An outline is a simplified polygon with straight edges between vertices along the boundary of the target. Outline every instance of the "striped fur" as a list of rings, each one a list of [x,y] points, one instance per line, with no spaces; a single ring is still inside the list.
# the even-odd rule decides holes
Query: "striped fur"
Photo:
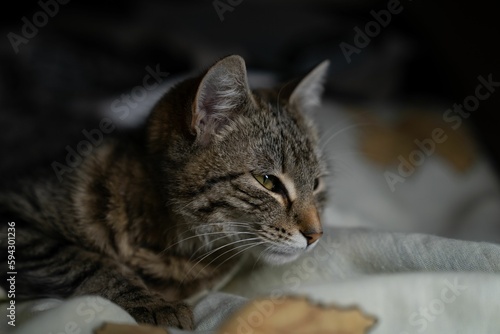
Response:
[[[308,235],[320,235],[319,215],[326,195],[320,180],[326,171],[317,149],[317,137],[313,126],[304,115],[302,102],[317,101],[319,92],[317,85],[324,77],[324,70],[313,72],[289,93],[283,89],[249,91],[243,59],[235,55],[219,61],[200,77],[184,81],[167,93],[153,110],[146,126],[135,137],[108,139],[79,168],[60,184],[55,177],[24,181],[12,192],[5,192],[0,195],[1,232],[0,249],[6,249],[6,221],[16,221],[17,299],[95,294],[110,299],[128,311],[138,322],[184,328],[192,328],[192,311],[182,300],[217,283],[243,254],[252,252],[264,262],[279,263],[289,261],[315,246]],[[282,176],[284,187],[281,191],[269,191],[256,181],[255,174]],[[1,276],[0,285],[7,281]]]

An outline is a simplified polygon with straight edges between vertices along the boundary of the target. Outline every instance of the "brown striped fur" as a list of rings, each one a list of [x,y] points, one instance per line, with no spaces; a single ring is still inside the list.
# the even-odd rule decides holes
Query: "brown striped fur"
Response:
[[[321,232],[319,218],[325,195],[322,177],[326,171],[317,146],[317,137],[313,126],[304,115],[313,103],[317,102],[326,68],[324,63],[297,84],[272,90],[249,91],[243,59],[231,55],[219,61],[200,77],[181,82],[162,98],[152,112],[147,125],[133,137],[108,139],[73,173],[60,184],[55,177],[25,181],[13,192],[0,195],[1,224],[16,221],[17,243],[16,264],[18,269],[17,298],[64,297],[95,293],[113,301],[125,309],[139,322],[185,328],[193,327],[191,309],[180,301],[203,289],[211,287],[230,269],[243,253],[253,252],[263,261],[273,263],[288,262],[313,247]],[[271,192],[256,181],[255,175],[275,175],[281,186]],[[0,249],[6,249],[5,228],[2,224]]]

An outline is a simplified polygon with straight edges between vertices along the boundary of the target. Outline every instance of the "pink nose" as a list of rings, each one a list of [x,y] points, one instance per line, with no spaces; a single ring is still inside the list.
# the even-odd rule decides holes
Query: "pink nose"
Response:
[[[308,246],[315,242],[321,237],[323,233],[319,216],[317,211],[314,206],[310,206],[310,207],[303,211],[301,215],[300,231],[305,238]]]
[[[306,238],[307,244],[308,246],[312,244],[318,240],[323,234],[323,231],[318,231],[320,232],[314,231],[305,231],[307,232],[301,231],[302,235]]]

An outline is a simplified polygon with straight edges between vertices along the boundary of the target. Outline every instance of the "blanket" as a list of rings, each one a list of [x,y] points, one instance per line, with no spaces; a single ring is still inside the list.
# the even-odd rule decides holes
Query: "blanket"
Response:
[[[304,296],[321,303],[349,307],[355,305],[378,320],[372,333],[500,333],[500,245],[484,242],[463,241],[422,234],[386,232],[363,228],[326,227],[325,235],[315,249],[292,263],[277,267],[257,267],[253,260],[248,260],[247,264],[222,291],[209,291],[194,307],[196,327],[193,333],[214,333],[228,317],[254,298],[264,295],[277,302],[286,295]],[[66,300],[47,299],[16,303],[16,327],[8,325],[8,303],[2,304],[2,310],[6,312],[0,325],[0,333],[45,333],[49,334],[70,333],[89,334],[106,322],[132,324],[136,322],[126,312],[111,302],[95,296],[85,296]],[[251,324],[242,322],[242,332],[253,333]],[[192,333],[169,328],[169,333]],[[272,313],[264,316],[272,317]]]

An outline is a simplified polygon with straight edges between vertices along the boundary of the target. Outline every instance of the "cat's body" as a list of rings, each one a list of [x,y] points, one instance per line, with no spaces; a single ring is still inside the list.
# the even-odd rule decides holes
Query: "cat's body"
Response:
[[[316,145],[317,138],[314,129],[302,112],[318,100],[326,67],[323,63],[287,94],[287,89],[249,92],[243,60],[235,55],[223,59],[198,78],[188,80],[173,88],[155,107],[146,126],[134,137],[106,140],[74,172],[65,174],[61,184],[55,177],[24,183],[14,191],[0,196],[0,249],[7,249],[7,221],[16,222],[16,295],[17,299],[53,296],[62,297],[91,294],[103,296],[120,305],[139,322],[188,328],[192,326],[191,309],[180,301],[217,283],[244,253],[253,251],[266,262],[279,263],[290,261],[313,247],[322,232],[319,218],[325,190],[320,179],[325,173]]]

